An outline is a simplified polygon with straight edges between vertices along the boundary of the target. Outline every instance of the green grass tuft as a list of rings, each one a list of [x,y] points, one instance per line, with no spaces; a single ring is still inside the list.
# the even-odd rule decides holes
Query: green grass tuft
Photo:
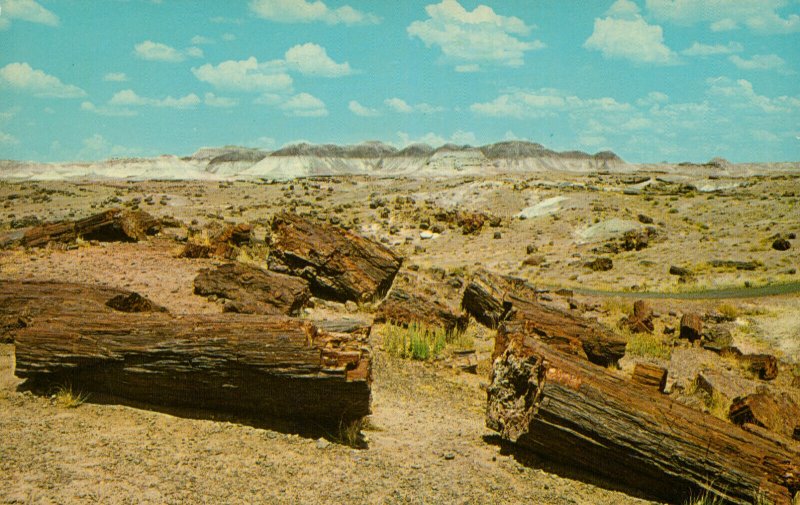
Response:
[[[390,355],[402,358],[408,358],[422,361],[438,358],[448,343],[448,336],[444,328],[431,328],[418,323],[412,323],[405,327],[389,323],[383,328],[383,347]]]
[[[62,385],[55,392],[54,397],[56,405],[63,408],[76,408],[82,404],[87,400],[89,395],[81,392],[75,392],[71,385]]]
[[[645,333],[631,333],[628,340],[626,348],[626,354],[636,356],[669,360],[671,356],[672,347],[670,343],[665,341],[661,336]]]

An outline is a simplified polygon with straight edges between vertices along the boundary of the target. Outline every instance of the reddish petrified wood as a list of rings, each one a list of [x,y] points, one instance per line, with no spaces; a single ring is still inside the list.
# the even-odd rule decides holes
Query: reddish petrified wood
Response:
[[[51,243],[67,243],[75,241],[79,237],[89,240],[112,241],[138,241],[158,232],[160,228],[160,222],[152,216],[143,211],[130,211],[119,209],[112,209],[75,221],[65,221],[37,226],[27,229],[21,238],[20,244],[26,247],[41,247]]]
[[[633,381],[644,386],[651,387],[659,391],[663,392],[666,382],[668,371],[664,368],[656,365],[639,363],[635,365],[632,377]]]
[[[443,302],[397,288],[393,288],[379,307],[375,315],[375,322],[384,322],[389,321],[397,324],[406,325],[413,323],[419,323],[432,327],[440,327],[449,333],[465,331],[468,323],[468,315],[455,312]]]
[[[768,499],[777,504],[788,505],[800,487],[800,453],[709,415],[674,402],[651,388],[629,382],[603,368],[556,350],[531,336],[516,334],[505,338],[498,358],[494,362],[491,385],[488,390],[487,425],[503,437],[544,457],[582,468],[666,500],[679,501],[703,488],[735,504],[751,504],[758,497]]]
[[[204,296],[215,296],[226,299],[225,312],[231,312],[297,316],[302,308],[309,300],[311,295],[307,281],[301,278],[278,273],[241,263],[231,263],[216,267],[218,268],[201,270],[194,282],[194,293]]]
[[[364,302],[383,297],[391,287],[394,278],[402,263],[402,258],[378,243],[332,225],[318,224],[292,213],[281,213],[273,218],[271,226],[269,266],[271,270],[303,277],[309,281],[312,292],[316,296],[343,302],[348,301]]]
[[[370,357],[364,341],[352,335],[320,333],[310,322],[283,317],[236,314],[173,317],[163,314],[77,312],[41,315],[16,335],[16,375],[30,380],[37,386],[68,384],[82,392],[97,392],[151,404],[221,410],[237,413],[318,420],[333,423],[362,417],[370,413]]]
[[[800,427],[800,395],[792,395],[786,392],[764,392],[757,393],[734,399],[730,407],[729,417],[733,423],[740,424],[748,423],[755,424],[773,432],[778,433],[789,438],[793,438],[796,432]]]

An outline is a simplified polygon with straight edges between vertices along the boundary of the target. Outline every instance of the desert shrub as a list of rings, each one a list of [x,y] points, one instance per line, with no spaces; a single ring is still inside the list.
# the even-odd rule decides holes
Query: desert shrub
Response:
[[[671,356],[671,346],[669,342],[665,342],[661,336],[647,333],[630,333],[626,347],[626,354],[637,356],[669,360]]]
[[[58,406],[64,408],[76,408],[85,402],[88,398],[88,394],[74,391],[71,385],[63,385],[58,387],[54,395],[55,403]]]
[[[448,343],[447,334],[443,328],[433,328],[417,323],[412,323],[405,327],[388,322],[383,331],[383,346],[387,353],[393,356],[421,360],[429,360],[439,356]]]
[[[729,303],[723,303],[717,306],[717,311],[726,319],[731,321],[736,320],[739,316],[739,308]]]

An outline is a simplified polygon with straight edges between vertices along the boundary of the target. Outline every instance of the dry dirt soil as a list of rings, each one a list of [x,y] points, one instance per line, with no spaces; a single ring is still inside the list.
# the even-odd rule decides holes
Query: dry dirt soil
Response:
[[[681,311],[717,311],[723,303],[737,312],[732,331],[735,343],[749,352],[770,351],[790,365],[800,365],[800,297],[793,292],[800,281],[800,240],[790,239],[791,249],[779,252],[771,247],[775,236],[800,232],[800,178],[789,176],[724,179],[659,180],[655,173],[644,187],[629,176],[554,174],[525,178],[374,179],[359,177],[286,182],[0,182],[0,234],[30,215],[44,221],[79,218],[115,206],[139,207],[158,217],[173,217],[184,224],[141,243],[80,243],[75,247],[0,251],[0,279],[38,279],[97,283],[135,290],[175,313],[221,312],[221,305],[192,294],[194,275],[218,260],[176,258],[182,240],[215,222],[249,222],[256,225],[256,238],[263,241],[271,216],[287,208],[340,224],[392,247],[406,258],[403,267],[466,276],[480,266],[522,277],[537,286],[574,288],[578,302],[595,307],[594,316],[611,325],[630,309],[631,293],[662,292],[669,297],[651,301],[659,315],[658,329],[676,324]],[[0,503],[632,503],[645,502],[589,475],[541,461],[504,444],[483,424],[492,334],[470,324],[479,358],[478,375],[458,372],[444,362],[420,363],[388,356],[381,348],[380,328],[373,332],[374,356],[373,412],[362,429],[363,448],[342,444],[334,430],[196,411],[173,411],[94,398],[74,409],[60,408],[51,397],[31,394],[13,375],[14,344],[0,344]],[[480,211],[501,221],[469,235],[434,216],[446,210]],[[621,238],[624,230],[640,230],[653,227],[648,246],[637,251],[596,251]],[[686,300],[685,293],[734,287],[739,298]],[[748,298],[748,287],[788,285],[781,296]],[[265,265],[266,245],[244,251],[239,259]],[[598,256],[613,259],[613,269],[595,272],[584,265]],[[754,262],[754,271],[712,265],[712,260]],[[369,319],[372,306],[347,307],[320,303],[325,310],[352,310]],[[674,264],[693,273],[683,279],[668,272]],[[617,294],[580,294],[583,287]],[[567,299],[552,294],[552,304],[567,306]],[[314,318],[326,313],[319,307],[305,315]],[[651,224],[641,223],[640,214],[652,218]]]

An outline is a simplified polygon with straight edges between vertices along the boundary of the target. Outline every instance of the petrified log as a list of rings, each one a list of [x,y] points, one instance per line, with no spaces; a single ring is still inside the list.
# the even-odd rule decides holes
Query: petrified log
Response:
[[[126,312],[159,312],[167,310],[136,293],[127,290],[82,284],[57,282],[25,282],[9,280],[0,280],[0,341],[10,341],[14,331],[25,327],[39,314],[69,311],[77,313],[84,312],[110,312],[114,310]]]
[[[67,243],[75,241],[79,237],[89,240],[110,241],[138,241],[158,232],[160,228],[159,221],[144,211],[130,211],[119,209],[112,209],[75,221],[64,221],[33,227],[25,231],[20,240],[20,244],[26,247],[42,247],[52,242],[59,243]]]
[[[703,325],[701,317],[695,313],[690,313],[682,315],[680,322],[680,338],[685,338],[692,342],[693,342],[702,338]]]
[[[632,377],[633,382],[649,387],[655,388],[657,391],[663,392],[666,382],[668,371],[664,368],[656,365],[639,363],[635,365]]]
[[[771,380],[776,378],[778,374],[778,361],[775,356],[767,354],[743,354],[736,357],[742,367],[755,374],[762,380]]]
[[[797,398],[785,392],[765,393],[757,393],[734,399],[730,407],[729,417],[733,423],[740,424],[751,423],[762,427],[768,430],[790,438],[794,437],[795,432],[800,428],[800,403]]]
[[[402,258],[378,243],[331,225],[317,224],[291,213],[281,213],[273,218],[271,226],[269,268],[274,271],[300,276],[309,281],[312,293],[318,297],[342,302],[350,300],[358,302],[369,301],[385,295],[402,263]]]
[[[307,282],[301,278],[278,273],[240,263],[228,263],[213,269],[202,269],[194,281],[194,293],[204,296],[215,296],[226,299],[225,312],[231,312],[296,316],[308,301],[311,295]]]
[[[498,329],[493,356],[497,357],[503,352],[509,340],[520,338],[534,338],[562,351],[586,358],[593,363],[603,366],[614,364],[625,354],[626,340],[595,321],[591,320],[533,301],[524,300],[512,295],[509,299],[513,309],[508,319]]]
[[[419,323],[432,327],[441,327],[448,333],[461,332],[466,329],[468,322],[468,315],[453,312],[447,305],[438,300],[434,300],[417,294],[409,293],[404,290],[395,287],[389,293],[378,309],[375,315],[375,322],[384,322],[388,321],[398,324],[407,325],[413,323]]]
[[[209,258],[214,257],[233,260],[238,254],[240,246],[251,241],[252,225],[245,223],[239,223],[241,224],[229,225],[214,233],[204,241],[195,239],[186,243],[178,257],[189,258]]]
[[[334,423],[362,417],[370,413],[370,354],[360,339],[349,335],[320,333],[310,322],[283,317],[238,314],[171,317],[167,314],[91,313],[80,312],[38,316],[31,325],[16,334],[16,375],[31,380],[36,388],[69,383],[77,390],[107,394],[126,399],[158,405],[191,407],[270,416],[321,420]]]
[[[506,319],[512,307],[509,297],[513,295],[534,300],[536,299],[535,288],[529,285],[522,279],[498,275],[485,270],[480,270],[473,277],[465,289],[462,300],[462,307],[480,323],[492,329],[496,328],[500,322]]]
[[[736,504],[750,504],[758,496],[769,499],[774,503],[788,505],[800,486],[800,454],[748,432],[736,426],[677,403],[649,388],[628,382],[604,369],[558,351],[533,338],[518,335],[506,340],[506,346],[494,364],[491,384],[488,390],[487,425],[503,437],[544,457],[599,474],[625,485],[640,489],[662,499],[678,501],[703,488]]]

